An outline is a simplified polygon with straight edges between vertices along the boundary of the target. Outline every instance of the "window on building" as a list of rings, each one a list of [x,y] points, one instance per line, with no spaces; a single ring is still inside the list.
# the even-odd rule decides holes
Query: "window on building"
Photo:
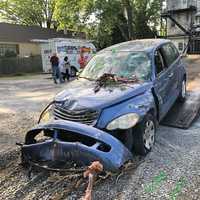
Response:
[[[186,21],[189,21],[189,13],[187,13],[186,16]]]
[[[200,22],[200,16],[196,16],[196,24],[198,24],[199,26]]]
[[[172,20],[171,23],[171,27],[175,27],[175,24]]]
[[[186,4],[187,2],[187,0],[183,0],[183,4]]]
[[[178,47],[179,51],[183,51],[184,46],[183,42],[179,42],[178,45]]]
[[[8,52],[18,55],[19,53],[19,46],[15,44],[0,44],[0,56],[6,56],[4,55]]]

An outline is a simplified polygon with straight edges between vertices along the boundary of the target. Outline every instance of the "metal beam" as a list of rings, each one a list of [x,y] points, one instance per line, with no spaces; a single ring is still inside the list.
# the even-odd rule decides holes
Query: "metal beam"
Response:
[[[162,14],[163,19],[164,18],[168,18],[176,24],[186,35],[191,36],[192,36],[192,33],[186,29],[174,19],[170,13],[166,13]]]

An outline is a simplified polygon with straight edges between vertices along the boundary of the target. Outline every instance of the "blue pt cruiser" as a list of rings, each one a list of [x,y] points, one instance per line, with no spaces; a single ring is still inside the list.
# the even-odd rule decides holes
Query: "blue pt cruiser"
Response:
[[[62,151],[68,152],[72,149],[77,149],[84,154],[82,158],[88,161],[101,160],[108,169],[114,169],[111,167],[118,167],[129,158],[131,158],[130,152],[134,152],[141,155],[146,155],[153,147],[155,140],[156,129],[159,123],[177,100],[184,101],[186,96],[186,74],[185,65],[182,60],[177,49],[169,40],[159,39],[149,39],[130,41],[112,46],[101,51],[91,59],[84,70],[79,74],[78,78],[67,85],[65,90],[58,94],[50,107],[43,112],[41,116],[41,121],[45,121],[45,116],[52,116],[55,120],[36,129],[50,129],[45,134],[55,139],[61,147]],[[27,134],[26,139],[25,154],[32,152],[29,145],[34,143],[33,139],[39,131],[32,130]],[[67,156],[79,160],[80,157],[71,154]],[[39,153],[43,160],[48,159],[43,154]],[[38,148],[45,148],[43,142]],[[58,159],[63,160],[63,152],[62,154]],[[54,134],[51,129],[57,130]],[[45,144],[50,148],[51,144]],[[62,146],[66,142],[66,147]],[[39,157],[32,155],[33,158]],[[61,134],[58,132],[62,129]],[[67,130],[66,134],[62,133]],[[74,137],[69,136],[71,133]],[[113,153],[108,155],[111,151]]]

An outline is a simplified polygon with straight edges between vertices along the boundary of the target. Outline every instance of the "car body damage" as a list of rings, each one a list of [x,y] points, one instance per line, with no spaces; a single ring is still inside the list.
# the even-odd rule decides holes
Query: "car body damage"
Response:
[[[26,136],[25,143],[22,147],[23,162],[26,163],[36,164],[40,164],[40,166],[47,165],[47,163],[51,163],[52,169],[59,163],[61,165],[65,165],[68,161],[72,162],[78,166],[89,166],[92,162],[96,161],[100,161],[103,165],[105,170],[115,171],[121,168],[124,164],[132,159],[132,155],[124,145],[118,140],[104,131],[78,123],[61,120],[55,120],[50,123],[42,125],[38,125],[37,127],[29,131]],[[37,135],[41,133],[43,131],[45,135],[49,137],[48,139],[44,140],[39,139],[39,141],[36,140]]]
[[[132,152],[141,155],[145,155],[150,152],[155,142],[156,130],[158,124],[161,120],[168,112],[176,100],[184,101],[186,94],[186,75],[185,66],[175,46],[168,40],[158,40],[139,40],[118,44],[101,51],[92,59],[81,73],[77,79],[67,84],[64,90],[58,94],[42,113],[39,120],[40,123],[47,123],[44,125],[40,125],[27,133],[25,144],[22,147],[23,159],[28,162],[58,161],[66,163],[72,161],[79,165],[89,165],[94,161],[99,161],[103,164],[104,169],[114,171],[118,169],[132,158]],[[34,138],[41,132],[48,137],[44,142],[36,142]]]

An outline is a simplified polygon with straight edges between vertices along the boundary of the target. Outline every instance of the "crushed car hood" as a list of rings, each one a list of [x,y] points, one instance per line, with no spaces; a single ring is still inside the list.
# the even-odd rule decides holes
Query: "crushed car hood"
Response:
[[[68,84],[64,90],[55,97],[55,102],[66,102],[62,104],[65,107],[72,110],[76,109],[87,108],[99,108],[99,109],[111,106],[112,105],[122,102],[135,96],[142,95],[146,91],[152,87],[152,83],[150,82],[137,83],[125,84],[115,84],[117,85],[110,87],[112,86],[103,87],[97,92],[94,91],[95,85],[95,81],[91,81],[87,80],[80,78],[82,79],[75,80]]]

